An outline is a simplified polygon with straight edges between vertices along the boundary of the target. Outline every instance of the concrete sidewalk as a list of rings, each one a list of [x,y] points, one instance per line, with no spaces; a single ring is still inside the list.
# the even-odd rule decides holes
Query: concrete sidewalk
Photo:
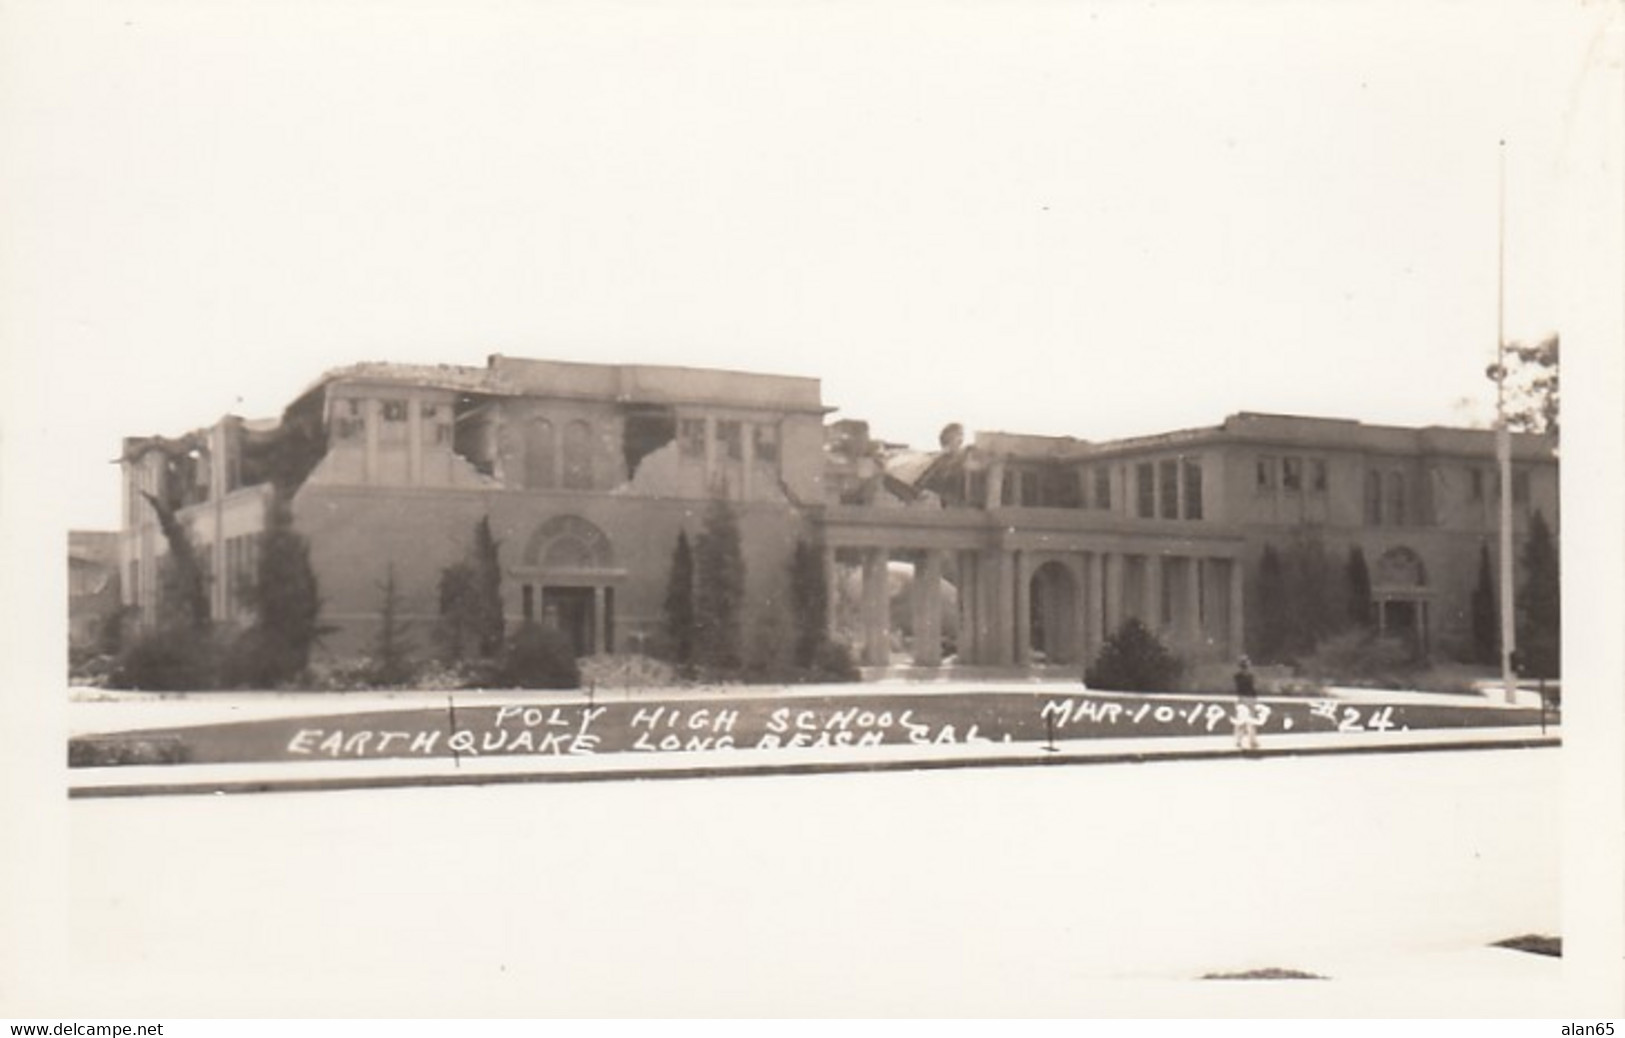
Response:
[[[1228,733],[1160,738],[1093,738],[1057,741],[1053,746],[1031,742],[983,742],[946,745],[901,745],[610,753],[574,756],[516,755],[134,766],[69,769],[70,798],[309,791],[400,787],[555,782],[585,782],[1001,767],[1152,763],[1234,758],[1240,767],[1257,758],[1557,747],[1561,742],[1558,728],[1505,727],[1402,731],[1314,732],[1275,735],[1264,739],[1259,751],[1243,755]]]

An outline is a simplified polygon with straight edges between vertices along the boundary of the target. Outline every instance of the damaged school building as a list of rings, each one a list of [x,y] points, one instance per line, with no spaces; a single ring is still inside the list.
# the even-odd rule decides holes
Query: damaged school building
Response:
[[[822,546],[834,628],[864,665],[1073,666],[1091,658],[1124,618],[1139,617],[1191,661],[1231,658],[1247,648],[1264,549],[1312,531],[1336,566],[1357,545],[1369,561],[1372,614],[1385,630],[1406,635],[1425,655],[1460,659],[1471,655],[1471,602],[1483,544],[1494,545],[1499,489],[1493,433],[1476,429],[1377,427],[1350,420],[1239,413],[1211,426],[1110,442],[945,428],[937,451],[911,451],[873,439],[865,422],[832,420],[817,379],[657,366],[569,363],[494,355],[485,367],[361,363],[323,374],[273,421],[230,417],[184,436],[127,438],[121,457],[125,505],[118,545],[121,596],[136,615],[152,623],[165,540],[145,492],[169,504],[188,526],[204,560],[214,621],[246,623],[244,596],[274,485],[290,496],[295,526],[308,540],[329,633],[321,650],[338,656],[365,651],[380,624],[381,586],[392,567],[404,618],[433,625],[441,571],[467,555],[476,523],[485,516],[500,544],[505,617],[554,624],[582,655],[640,651],[656,639],[678,532],[698,535],[709,498],[720,493],[735,502],[747,571],[747,619],[787,602],[790,558],[798,538]],[[1519,539],[1536,509],[1558,525],[1558,466],[1551,437],[1515,434],[1512,494]]]

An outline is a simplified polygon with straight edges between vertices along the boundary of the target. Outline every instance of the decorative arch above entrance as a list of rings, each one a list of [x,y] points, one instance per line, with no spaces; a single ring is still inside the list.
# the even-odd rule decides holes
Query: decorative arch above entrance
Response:
[[[554,628],[564,635],[578,657],[615,651],[615,586],[625,574],[615,567],[615,554],[609,537],[593,523],[579,515],[559,515],[541,522],[529,537],[522,553],[522,564],[513,575],[519,584],[522,618]]]
[[[1372,595],[1379,633],[1400,638],[1408,643],[1414,656],[1425,657],[1430,653],[1431,636],[1430,595],[1425,564],[1419,554],[1410,548],[1401,546],[1386,551],[1378,559],[1372,581]]]

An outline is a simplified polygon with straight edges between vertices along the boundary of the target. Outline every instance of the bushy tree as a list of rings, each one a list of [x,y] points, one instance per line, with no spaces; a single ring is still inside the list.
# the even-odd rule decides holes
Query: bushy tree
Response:
[[[1523,585],[1518,596],[1518,652],[1523,673],[1531,677],[1556,678],[1561,676],[1561,578],[1557,548],[1543,514],[1537,510],[1532,516],[1522,553]]]
[[[745,569],[739,527],[733,507],[722,497],[714,497],[709,505],[695,551],[695,664],[710,672],[724,674],[737,672],[741,665],[741,622],[745,584]]]
[[[824,645],[828,640],[830,605],[821,547],[798,538],[790,563],[789,588],[794,640],[794,659],[797,667],[814,669]]]
[[[1506,352],[1509,362],[1506,382],[1509,428],[1518,431],[1558,435],[1560,431],[1560,395],[1559,336],[1555,334],[1534,344],[1510,343]]]
[[[1089,688],[1117,691],[1171,691],[1175,689],[1184,670],[1184,662],[1169,650],[1154,633],[1137,618],[1129,618],[1107,639],[1095,661],[1086,671],[1085,682]]]
[[[1480,544],[1477,580],[1471,599],[1472,646],[1474,662],[1490,665],[1498,661],[1500,649],[1499,618],[1496,589],[1488,546]]]
[[[669,661],[681,669],[689,668],[694,662],[695,628],[695,579],[693,554],[685,531],[680,531],[673,553],[663,609],[663,625]]]

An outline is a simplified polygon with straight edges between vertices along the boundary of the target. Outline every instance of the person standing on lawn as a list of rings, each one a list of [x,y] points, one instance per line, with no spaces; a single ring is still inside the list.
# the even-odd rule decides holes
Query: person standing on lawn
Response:
[[[1237,701],[1234,723],[1237,746],[1245,751],[1254,751],[1258,750],[1257,727],[1257,696],[1256,683],[1248,657],[1242,656],[1238,661],[1238,668],[1233,677]]]

